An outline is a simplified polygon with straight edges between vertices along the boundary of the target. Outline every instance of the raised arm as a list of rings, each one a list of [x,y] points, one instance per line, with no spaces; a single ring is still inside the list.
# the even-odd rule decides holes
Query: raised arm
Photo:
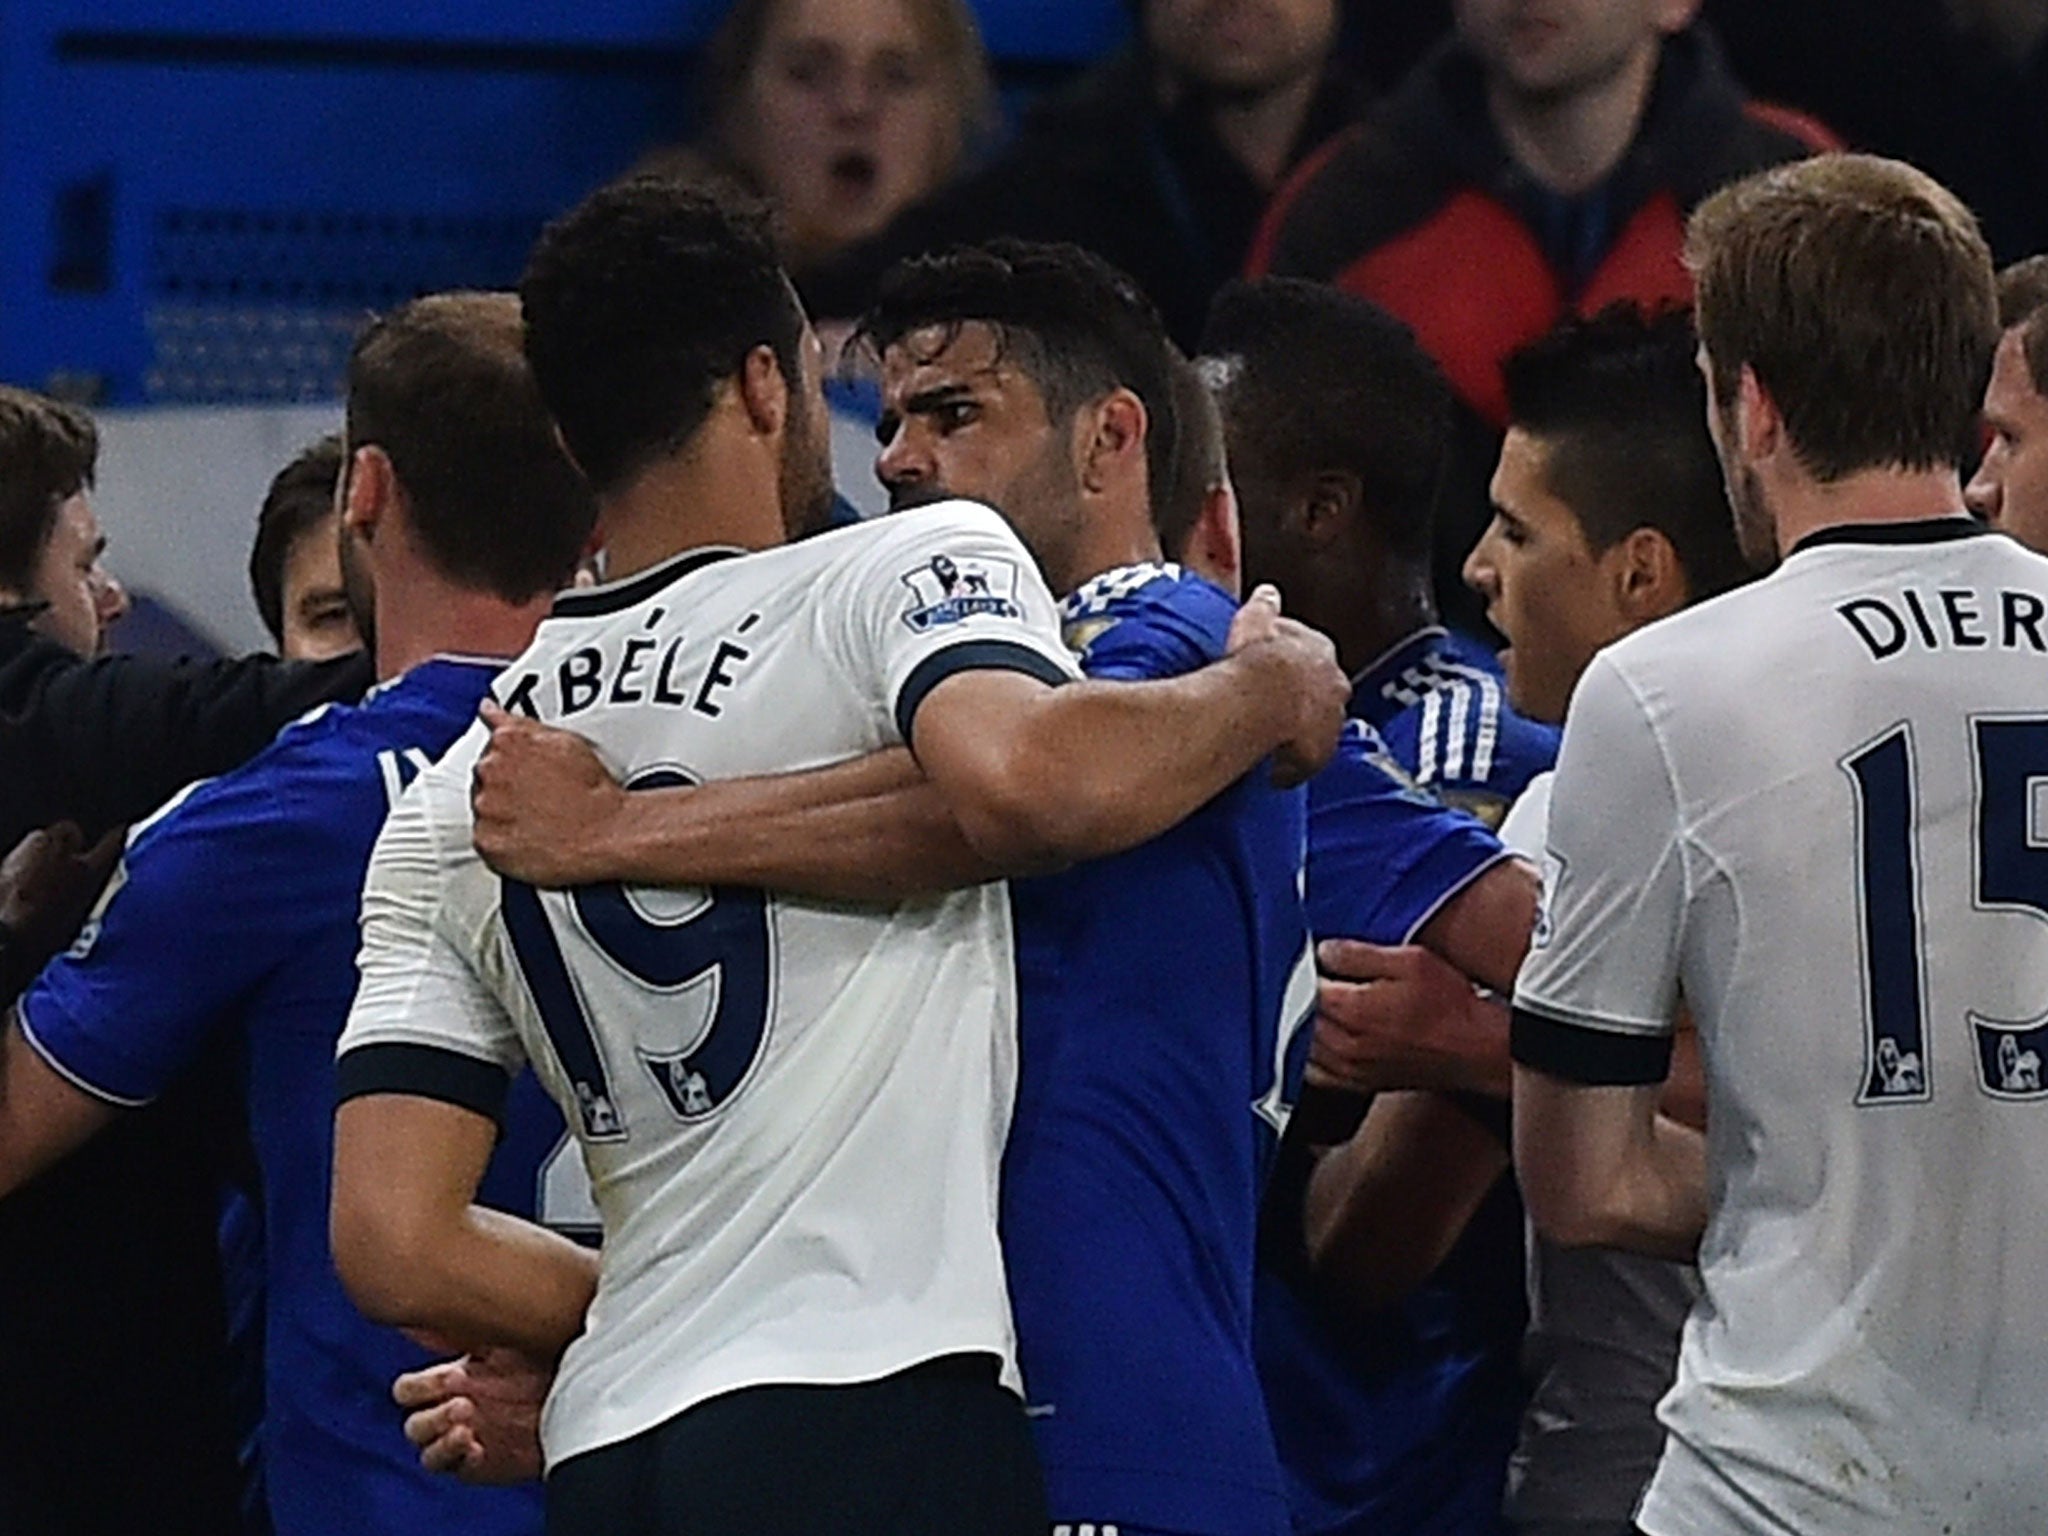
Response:
[[[845,901],[898,901],[1035,870],[998,867],[975,852],[907,749],[897,748],[818,770],[710,783],[699,787],[627,792],[582,737],[485,706],[493,738],[477,767],[472,798],[477,852],[498,872],[535,885],[561,887],[613,879],[635,884],[750,885]]]
[[[1050,684],[1025,672],[969,669],[951,674],[917,702],[914,731],[918,755],[896,748],[825,769],[629,794],[580,737],[486,707],[493,740],[477,767],[473,797],[477,850],[496,870],[538,885],[570,885],[610,879],[649,884],[742,884],[838,900],[899,900],[1015,875],[1034,874],[1135,846],[1178,822],[1277,750],[1297,776],[1316,764],[1333,743],[1347,687],[1323,638],[1279,618],[1274,598],[1256,595],[1232,640],[1239,650],[1214,667],[1167,682]]]
[[[944,797],[970,846],[997,865],[1074,862],[1113,854],[1151,839],[1180,822],[1272,754],[1282,775],[1296,781],[1319,768],[1335,748],[1349,689],[1326,637],[1278,616],[1277,597],[1265,588],[1248,602],[1232,634],[1233,651],[1224,661],[1178,678],[1146,683],[1084,682],[1055,687],[1015,671],[961,671],[945,678],[919,703],[911,742],[921,766]]]

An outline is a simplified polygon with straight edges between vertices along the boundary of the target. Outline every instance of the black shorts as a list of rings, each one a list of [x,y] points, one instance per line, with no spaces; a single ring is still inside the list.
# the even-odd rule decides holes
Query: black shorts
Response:
[[[760,1386],[719,1395],[627,1440],[570,1458],[551,1470],[547,1479],[548,1536],[1045,1536],[1049,1526],[1043,1483],[1020,1400],[999,1385],[994,1357],[975,1354],[941,1357],[874,1382],[845,1386]]]

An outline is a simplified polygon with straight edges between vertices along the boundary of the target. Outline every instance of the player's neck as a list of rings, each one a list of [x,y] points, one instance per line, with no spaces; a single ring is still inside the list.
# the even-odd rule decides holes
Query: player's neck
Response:
[[[702,433],[689,450],[653,465],[603,502],[601,513],[606,580],[625,579],[688,550],[711,547],[734,547],[747,550],[773,548],[786,542],[779,482],[772,466],[742,444],[728,443],[720,434]]]
[[[1047,572],[1048,582],[1063,599],[1085,583],[1109,571],[1140,564],[1162,562],[1165,557],[1148,512],[1143,511],[1120,517],[1086,516],[1064,570]]]
[[[1800,475],[1768,489],[1780,555],[1788,553],[1802,540],[1821,529],[1846,525],[1913,522],[1960,515],[1964,507],[1960,478],[1954,468],[1927,471],[1867,470],[1830,483],[1820,483]]]
[[[552,593],[543,593],[527,603],[515,605],[491,595],[426,576],[410,581],[379,575],[375,649],[376,674],[379,682],[388,682],[438,655],[510,659],[524,651],[552,603]]]
[[[1420,569],[1404,574],[1389,569],[1380,581],[1366,581],[1329,594],[1333,601],[1302,604],[1295,613],[1303,622],[1327,632],[1337,647],[1339,666],[1352,678],[1422,630],[1438,624],[1438,613],[1430,590],[1427,572]]]

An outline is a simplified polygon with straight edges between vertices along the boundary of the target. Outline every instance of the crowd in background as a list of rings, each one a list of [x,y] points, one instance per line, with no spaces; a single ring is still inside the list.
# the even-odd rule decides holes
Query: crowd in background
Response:
[[[779,259],[831,349],[850,335],[834,407],[880,419],[878,474],[891,498],[1042,490],[1028,479],[965,487],[938,447],[946,423],[903,404],[904,350],[925,325],[1016,327],[1052,360],[1032,382],[1040,422],[1060,417],[1060,351],[1097,319],[1016,289],[975,290],[972,261],[893,321],[907,260],[964,245],[1027,272],[1040,242],[1070,242],[1108,261],[1148,298],[1178,406],[1153,409],[1149,563],[1175,562],[1229,590],[1272,581],[1292,614],[1331,636],[1375,760],[1440,821],[1419,842],[1348,850],[1385,905],[1307,892],[1314,932],[1382,944],[1325,1007],[1324,1068],[1354,1089],[1302,1107],[1336,1122],[1282,1142],[1262,1222],[1255,1320],[1246,1318],[1295,1532],[1625,1532],[1661,1439],[1653,1417],[1698,1280],[1688,1266],[1558,1249],[1528,1231],[1509,1172],[1503,1023],[1479,987],[1510,991],[1535,900],[1509,809],[1552,760],[1574,683],[1600,645],[1749,578],[1734,546],[1687,319],[1686,218],[1714,190],[1767,167],[1847,147],[1913,160],[1970,202],[2005,269],[1969,510],[2048,552],[2048,265],[2048,3],[2026,0],[1484,0],[1342,6],[1338,0],[1138,0],[1127,46],[1004,119],[966,0],[739,0],[704,52],[698,139],[648,151],[637,181],[756,193],[774,210]],[[281,657],[195,665],[105,654],[126,600],[90,511],[97,441],[88,415],[20,389],[0,389],[0,848],[0,975],[11,1003],[84,928],[121,843],[191,782],[232,771],[317,704],[359,700],[375,681],[378,599],[341,552],[379,516],[376,474],[429,499],[441,488],[361,470],[362,408],[377,397],[418,431],[475,431],[432,370],[383,384],[357,350],[348,432],[282,465],[252,529],[251,593]],[[246,1148],[248,1040],[213,1039],[75,1155],[27,1180],[0,1150],[0,1531],[32,1536],[263,1531],[283,1507],[264,1490],[264,1403],[264,1251],[280,1221]],[[364,1529],[415,1529],[399,1413],[356,1400],[390,1427]],[[440,1529],[539,1530],[537,1507],[509,1502],[468,1526],[459,1500],[431,1504]],[[1697,1061],[1682,1042],[1666,1112],[1698,1123]],[[493,558],[471,549],[440,574],[473,585]],[[1103,572],[1078,568],[1052,592],[1065,599]]]

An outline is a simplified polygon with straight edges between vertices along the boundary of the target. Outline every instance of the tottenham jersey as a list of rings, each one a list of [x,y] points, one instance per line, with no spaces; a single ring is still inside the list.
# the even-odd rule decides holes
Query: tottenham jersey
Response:
[[[1678,995],[1697,1019],[1709,1082],[1709,1221],[1700,1255],[1705,1297],[1687,1323],[1676,1384],[1660,1409],[1670,1439],[1638,1519],[1653,1536],[1841,1531],[1997,1536],[2047,1527],[2048,1287],[2048,792],[2048,562],[1959,519],[1829,530],[1803,542],[1772,577],[1638,632],[1598,656],[1574,695],[1546,838],[1546,912],[1517,989],[1517,1058],[1580,1081],[1654,1081]]]
[[[479,727],[401,801],[377,847],[364,897],[362,985],[343,1045],[343,1091],[409,1091],[488,1107],[491,1080],[530,1060],[578,1134],[604,1227],[603,1264],[586,1331],[567,1349],[541,1425],[548,1463],[634,1435],[717,1393],[763,1382],[862,1382],[946,1353],[977,1350],[1013,1363],[1012,1333],[996,1233],[996,1178],[1014,1090],[1016,991],[1007,893],[996,883],[894,908],[855,908],[733,889],[540,891],[493,876],[472,849],[469,780],[484,739]],[[645,787],[817,767],[906,742],[921,701],[962,669],[1012,668],[1055,683],[1074,676],[1052,600],[1024,549],[994,512],[954,501],[748,557],[693,551],[623,583],[565,597],[497,687],[506,705],[582,732],[626,783]]]

